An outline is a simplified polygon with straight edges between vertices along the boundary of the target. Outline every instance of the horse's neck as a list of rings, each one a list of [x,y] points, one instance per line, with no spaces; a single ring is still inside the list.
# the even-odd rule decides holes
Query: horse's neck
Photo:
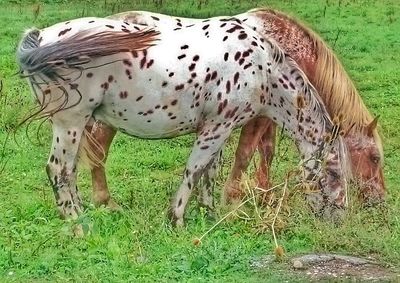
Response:
[[[346,117],[345,124],[346,128],[355,123],[355,128],[359,132],[365,124],[371,122],[372,118],[362,100],[344,69],[329,48],[325,46],[315,34],[297,22],[282,14],[271,10],[261,10],[248,13],[257,26],[263,27],[262,33],[275,39],[288,55],[294,59],[307,76],[310,81],[317,89],[319,94],[324,101],[328,111],[332,118],[342,112]]]
[[[317,58],[314,42],[303,28],[292,21],[288,18],[280,16],[271,12],[266,12],[254,13],[258,19],[262,21],[262,25],[258,25],[263,27],[262,33],[269,35],[276,41],[277,41],[287,55],[293,58],[306,74],[312,83],[314,84],[313,78],[315,71],[315,66]]]

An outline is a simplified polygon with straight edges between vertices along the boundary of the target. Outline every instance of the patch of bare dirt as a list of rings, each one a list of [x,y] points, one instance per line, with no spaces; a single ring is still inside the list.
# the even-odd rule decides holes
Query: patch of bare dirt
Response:
[[[292,258],[288,267],[290,269],[301,278],[306,278],[313,282],[327,281],[332,282],[400,282],[400,275],[394,268],[390,268],[370,258],[363,258],[334,254],[309,254]],[[274,257],[267,257],[262,260],[253,262],[252,266],[256,268],[266,268],[274,259]]]

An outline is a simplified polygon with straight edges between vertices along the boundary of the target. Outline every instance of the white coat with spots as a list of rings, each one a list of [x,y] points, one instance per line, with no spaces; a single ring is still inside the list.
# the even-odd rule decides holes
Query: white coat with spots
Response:
[[[53,143],[47,167],[47,172],[54,190],[59,211],[63,217],[77,217],[82,208],[76,184],[76,165],[78,149],[85,126],[92,117],[105,123],[129,135],[147,139],[168,138],[195,132],[197,137],[187,163],[182,183],[171,205],[171,215],[174,222],[179,225],[183,224],[184,211],[190,195],[199,178],[214,164],[224,143],[234,128],[242,125],[257,116],[267,116],[284,128],[296,142],[304,160],[305,178],[314,181],[324,191],[329,192],[329,209],[336,208],[337,197],[342,194],[347,181],[340,165],[345,160],[343,144],[340,138],[330,143],[325,142],[333,127],[332,123],[315,90],[293,60],[284,55],[274,41],[265,39],[238,19],[222,18],[210,19],[184,26],[173,27],[161,25],[150,30],[145,26],[132,24],[118,20],[93,18],[84,18],[63,23],[41,30],[30,30],[22,40],[17,53],[23,75],[28,77],[41,108],[40,115],[49,117],[53,127]],[[211,206],[211,193],[207,193],[206,202]],[[322,160],[327,160],[325,169],[321,165]]]

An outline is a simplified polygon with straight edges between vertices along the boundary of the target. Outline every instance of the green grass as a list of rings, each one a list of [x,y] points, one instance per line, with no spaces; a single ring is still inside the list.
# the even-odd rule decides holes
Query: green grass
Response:
[[[105,282],[150,281],[228,282],[303,281],[286,270],[284,265],[277,263],[262,269],[251,269],[250,261],[273,253],[274,245],[271,232],[258,233],[257,221],[244,221],[237,218],[230,219],[220,225],[203,240],[200,246],[193,245],[193,240],[209,229],[217,220],[207,220],[193,202],[187,212],[187,227],[180,230],[172,230],[165,215],[171,197],[180,183],[181,175],[193,141],[193,136],[161,141],[145,141],[119,135],[113,145],[108,163],[109,183],[114,197],[124,209],[122,213],[111,213],[104,208],[96,209],[90,205],[90,178],[87,170],[80,170],[79,184],[88,209],[79,221],[90,228],[92,233],[81,239],[72,236],[72,223],[61,221],[56,212],[53,195],[44,170],[50,142],[50,130],[46,123],[38,141],[34,127],[29,131],[32,141],[28,140],[23,127],[6,145],[1,165],[8,161],[0,177],[0,282],[76,281]],[[309,252],[338,252],[361,255],[371,255],[386,263],[397,266],[400,261],[400,197],[399,188],[400,136],[398,132],[400,121],[400,3],[396,0],[370,1],[366,0],[318,1],[299,0],[293,1],[207,1],[163,1],[163,5],[156,5],[159,1],[84,1],[74,4],[64,1],[47,1],[42,3],[40,15],[34,19],[35,4],[21,1],[8,2],[0,0],[0,78],[3,82],[0,117],[0,141],[5,141],[6,137],[34,104],[27,84],[16,76],[17,68],[14,57],[15,49],[24,29],[33,26],[43,27],[67,19],[90,15],[102,16],[126,10],[144,9],[178,15],[198,17],[238,13],[254,7],[269,4],[303,20],[316,30],[333,48],[347,69],[372,113],[381,116],[380,121],[385,153],[385,175],[388,192],[386,209],[362,209],[353,201],[344,223],[337,227],[314,218],[306,208],[298,194],[290,200],[291,215],[286,218],[286,225],[278,235],[278,241],[285,249],[288,256]],[[280,150],[289,147],[289,156],[282,156],[274,165],[274,178],[277,183],[286,171],[297,163],[291,143],[285,139]],[[222,187],[229,170],[237,140],[237,133],[231,140],[226,151],[221,175],[218,180],[217,191]],[[220,208],[218,218],[224,215],[226,208]],[[251,207],[247,209],[252,216]]]

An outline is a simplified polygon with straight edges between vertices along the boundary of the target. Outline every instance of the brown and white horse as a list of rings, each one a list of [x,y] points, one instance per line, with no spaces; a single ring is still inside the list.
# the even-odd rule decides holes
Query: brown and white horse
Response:
[[[350,155],[352,179],[360,188],[359,195],[364,203],[371,203],[384,200],[385,194],[385,188],[383,174],[383,153],[381,140],[377,131],[377,119],[372,117],[340,62],[324,41],[316,34],[298,21],[278,11],[264,8],[252,10],[233,17],[268,38],[273,38],[285,52],[296,61],[317,89],[329,112],[332,117],[342,115],[344,119],[342,127],[347,130],[344,138]],[[243,126],[235,156],[235,163],[225,187],[225,197],[230,201],[240,198],[243,193],[240,188],[240,182],[242,174],[246,169],[257,147],[261,155],[260,163],[256,173],[259,187],[267,189],[269,185],[269,167],[272,161],[274,153],[276,130],[276,124],[272,120],[265,117],[256,117]],[[176,28],[202,21],[197,19],[179,18],[155,13],[140,11],[132,11],[109,16],[113,18],[154,27],[161,25]],[[111,198],[108,190],[104,168],[104,164],[100,163],[92,168],[93,192],[93,197],[96,204],[105,204],[111,206],[115,204]],[[91,132],[101,148],[94,149],[101,160],[106,160],[108,150],[116,131],[100,122],[96,122]]]
[[[325,217],[334,217],[341,212],[345,202],[346,174],[346,149],[341,137],[337,136],[338,127],[334,124],[314,88],[297,64],[281,50],[274,40],[270,40],[237,19],[223,17],[209,19],[186,25],[181,24],[176,26],[161,25],[150,29],[146,26],[119,20],[95,18],[83,18],[57,24],[42,30],[33,29],[24,36],[17,51],[17,56],[23,76],[28,78],[40,107],[38,115],[46,117],[52,122],[53,140],[47,167],[48,176],[53,188],[58,208],[62,216],[76,218],[82,209],[81,200],[76,186],[78,149],[82,143],[85,128],[92,118],[130,135],[146,139],[169,138],[196,132],[197,137],[188,160],[181,185],[171,206],[172,220],[182,226],[185,207],[193,189],[202,175],[205,179],[201,200],[203,205],[212,207],[212,182],[221,149],[234,128],[242,126],[257,117],[267,117],[286,129],[288,134],[294,139],[301,153],[305,179],[320,189],[310,200],[316,200],[314,208]]]

